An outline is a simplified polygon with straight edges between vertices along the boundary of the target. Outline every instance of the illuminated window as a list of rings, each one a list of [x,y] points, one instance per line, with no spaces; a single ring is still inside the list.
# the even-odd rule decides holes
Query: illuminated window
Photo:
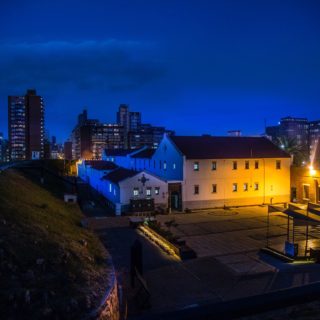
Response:
[[[156,194],[154,195],[159,195],[160,191],[160,187],[155,187],[154,193]]]
[[[199,194],[199,185],[194,185],[194,194]]]
[[[233,170],[237,170],[237,161],[233,161]]]
[[[249,169],[249,161],[245,161],[245,169]]]
[[[199,162],[194,162],[193,167],[194,171],[199,171]]]
[[[281,169],[281,160],[276,160],[276,169],[279,170]]]
[[[165,160],[163,164],[163,169],[166,170],[167,168],[167,164]]]
[[[248,191],[248,183],[244,183],[243,186],[243,191]]]
[[[212,184],[212,193],[217,193],[217,185],[216,184]]]
[[[259,190],[259,183],[255,182],[257,183],[254,183],[254,189],[255,191]]]
[[[138,196],[139,194],[139,188],[134,188],[133,191],[133,196]]]
[[[146,190],[146,196],[151,196],[152,188],[151,187],[147,187]]]
[[[255,169],[259,169],[259,161],[256,160],[255,163]]]
[[[232,188],[233,192],[237,192],[238,188],[238,187],[237,183],[233,183],[233,190]]]
[[[212,161],[211,170],[214,171],[217,169],[217,165],[216,161]]]
[[[109,187],[109,192],[112,192],[112,186],[110,182]]]
[[[173,163],[173,169],[176,169],[176,163]]]

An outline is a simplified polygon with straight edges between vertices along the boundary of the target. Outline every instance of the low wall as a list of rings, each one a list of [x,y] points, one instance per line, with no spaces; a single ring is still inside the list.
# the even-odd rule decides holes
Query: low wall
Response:
[[[103,307],[100,309],[96,319],[103,320],[119,320],[120,318],[120,306],[119,302],[118,285],[117,281],[115,280],[113,285],[110,291],[109,290],[109,294],[105,299]]]
[[[116,278],[114,268],[112,271],[111,280],[111,284],[101,302],[100,306],[96,309],[92,311],[88,318],[88,319],[93,320],[93,319],[106,320],[120,320],[120,301],[119,296],[118,283]]]
[[[275,196],[271,198],[269,197],[240,198],[228,199],[206,200],[190,201],[183,201],[183,209],[198,209],[217,208],[227,206],[239,206],[258,205],[274,203],[280,203],[289,202],[289,195],[285,195],[281,196]]]

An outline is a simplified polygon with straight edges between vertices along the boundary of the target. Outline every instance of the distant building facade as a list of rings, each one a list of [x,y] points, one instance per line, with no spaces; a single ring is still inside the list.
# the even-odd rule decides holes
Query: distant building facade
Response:
[[[44,105],[42,97],[37,95],[35,90],[28,90],[25,96],[8,96],[8,109],[9,153],[10,159],[14,161],[17,160],[40,159],[44,159]]]
[[[302,151],[305,153],[303,160],[306,163],[310,162],[315,166],[319,167],[320,163],[320,149],[318,146],[320,139],[320,120],[314,121],[310,121],[306,118],[287,117],[280,119],[279,125],[266,127],[266,135],[270,137],[273,142],[278,143],[280,138],[285,137],[283,138],[294,140],[296,144],[300,146]]]
[[[70,140],[72,145],[72,159],[101,159],[103,150],[107,148],[112,149],[119,149],[124,148],[124,130],[123,126],[116,124],[105,124],[96,119],[88,119],[86,109],[78,117],[78,122],[71,134]]]
[[[69,140],[72,142],[72,159],[95,159],[97,160],[102,159],[103,150],[108,149],[138,149],[145,146],[152,148],[157,148],[164,134],[174,134],[174,132],[167,130],[163,127],[156,127],[149,124],[145,124],[141,123],[141,112],[130,112],[128,105],[121,104],[117,113],[117,123],[102,123],[98,120],[92,119],[88,119],[87,111],[85,109],[78,117],[78,121],[72,132]]]
[[[4,139],[3,133],[0,133],[0,162],[8,162],[9,160],[9,155],[8,140]]]

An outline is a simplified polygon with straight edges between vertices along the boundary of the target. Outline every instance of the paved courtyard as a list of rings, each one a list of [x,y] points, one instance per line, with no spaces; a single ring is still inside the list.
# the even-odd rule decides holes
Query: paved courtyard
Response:
[[[184,213],[156,216],[164,227],[166,222],[174,219],[175,225],[170,227],[170,231],[186,241],[187,245],[196,251],[198,258],[184,262],[176,260],[161,251],[158,247],[151,243],[135,230],[128,228],[129,222],[127,217],[112,217],[95,219],[95,228],[99,230],[108,249],[115,258],[116,266],[124,276],[128,272],[129,254],[130,245],[137,236],[143,241],[144,250],[145,270],[144,275],[151,293],[151,309],[145,310],[144,313],[172,310],[209,303],[229,300],[307,284],[320,280],[320,266],[316,264],[286,264],[259,252],[266,244],[267,222],[267,206],[234,208],[226,210],[221,209],[204,211],[193,213]],[[272,217],[270,230],[271,240],[274,245],[283,246],[286,237],[287,219],[279,214]],[[311,238],[316,239],[320,234],[314,231]],[[133,310],[129,308],[129,314]]]

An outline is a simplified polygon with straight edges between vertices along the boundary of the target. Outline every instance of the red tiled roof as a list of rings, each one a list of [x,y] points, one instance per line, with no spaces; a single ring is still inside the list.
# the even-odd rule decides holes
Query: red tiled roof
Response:
[[[226,137],[204,136],[171,136],[170,138],[180,151],[189,159],[234,159],[265,158],[290,158],[290,155],[278,147],[271,141],[264,137]]]
[[[133,176],[139,173],[138,172],[133,170],[131,170],[120,167],[101,178],[104,180],[108,180],[115,183],[119,182],[125,179]]]

